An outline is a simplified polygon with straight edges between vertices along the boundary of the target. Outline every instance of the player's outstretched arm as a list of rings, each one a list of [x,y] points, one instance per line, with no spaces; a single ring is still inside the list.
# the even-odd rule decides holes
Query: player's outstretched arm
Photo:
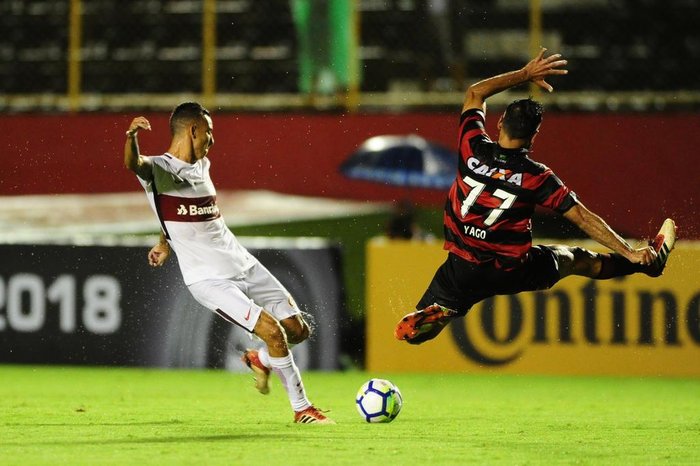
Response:
[[[652,264],[656,257],[656,253],[653,248],[647,247],[634,249],[621,237],[599,216],[588,209],[579,201],[576,205],[567,211],[563,216],[577,226],[591,238],[600,244],[623,256],[631,262],[646,265]]]
[[[159,243],[154,246],[148,253],[148,260],[149,264],[153,267],[159,267],[163,265],[169,257],[171,250],[169,245],[166,240],[165,235],[161,232]]]
[[[150,179],[151,170],[150,163],[147,158],[140,155],[137,137],[139,129],[151,130],[151,126],[147,119],[143,117],[135,117],[132,121],[126,133],[126,139],[124,151],[124,161],[125,167],[137,174],[141,178],[145,180]]]
[[[561,68],[567,64],[567,60],[561,59],[561,54],[554,54],[544,58],[544,54],[547,49],[542,48],[537,56],[520,69],[488,78],[471,85],[466,93],[462,112],[474,108],[485,110],[486,106],[485,102],[488,97],[520,84],[530,81],[549,92],[553,92],[553,87],[544,80],[551,75],[563,75],[569,72]]]

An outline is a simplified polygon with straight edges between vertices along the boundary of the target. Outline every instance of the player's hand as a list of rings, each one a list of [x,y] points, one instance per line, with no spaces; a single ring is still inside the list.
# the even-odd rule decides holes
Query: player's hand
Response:
[[[163,265],[168,258],[170,254],[170,246],[166,243],[159,243],[149,250],[148,257],[148,261],[150,266],[155,267],[159,267]]]
[[[655,250],[650,246],[640,248],[630,251],[625,257],[632,262],[643,265],[649,265],[653,263],[657,258],[657,254]]]
[[[537,56],[524,66],[523,70],[527,72],[528,80],[534,83],[548,92],[553,92],[553,87],[545,81],[545,77],[552,75],[563,75],[568,73],[568,70],[560,68],[568,64],[567,60],[561,59],[561,54],[554,54],[545,58],[544,55],[546,48],[541,48]]]
[[[140,116],[133,119],[127,131],[127,135],[132,135],[130,136],[136,135],[138,131],[142,129],[147,130],[151,130],[151,126],[149,121],[143,116]]]

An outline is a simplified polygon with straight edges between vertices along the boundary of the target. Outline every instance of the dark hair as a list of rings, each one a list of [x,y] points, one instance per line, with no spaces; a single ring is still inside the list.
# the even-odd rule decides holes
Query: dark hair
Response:
[[[200,104],[196,102],[185,102],[178,105],[171,114],[169,122],[171,133],[174,135],[178,129],[186,124],[197,120],[205,115],[210,115],[209,111]]]
[[[503,119],[503,126],[508,136],[514,139],[529,139],[535,134],[542,121],[542,116],[545,108],[540,103],[535,101],[530,98],[513,101],[506,109]]]

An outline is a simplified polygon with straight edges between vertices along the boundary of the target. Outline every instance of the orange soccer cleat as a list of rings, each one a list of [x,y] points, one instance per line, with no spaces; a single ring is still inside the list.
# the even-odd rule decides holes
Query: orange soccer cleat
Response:
[[[253,371],[256,389],[262,394],[268,394],[270,390],[269,387],[269,379],[270,369],[264,366],[260,361],[257,350],[252,350],[248,349],[244,353],[241,360]]]
[[[335,422],[327,417],[319,410],[313,406],[309,406],[309,407],[301,411],[295,412],[294,419],[294,423],[309,424],[335,424]]]
[[[398,323],[394,332],[395,337],[399,340],[405,341],[411,344],[418,344],[434,338],[438,335],[451,319],[458,315],[457,311],[441,306],[437,304],[433,304],[422,310],[410,313],[403,317]]]

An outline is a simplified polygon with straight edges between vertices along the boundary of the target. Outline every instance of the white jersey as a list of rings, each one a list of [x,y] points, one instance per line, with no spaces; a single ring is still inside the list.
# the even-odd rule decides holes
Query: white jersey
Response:
[[[209,175],[210,161],[205,157],[191,165],[167,153],[160,156],[149,157],[152,167],[152,177],[149,181],[137,177],[144,188],[152,208],[160,221],[162,230],[170,246],[176,253],[185,284],[189,285],[204,280],[229,278],[237,276],[246,271],[257,261],[239,242],[226,225],[216,203],[216,191]]]

